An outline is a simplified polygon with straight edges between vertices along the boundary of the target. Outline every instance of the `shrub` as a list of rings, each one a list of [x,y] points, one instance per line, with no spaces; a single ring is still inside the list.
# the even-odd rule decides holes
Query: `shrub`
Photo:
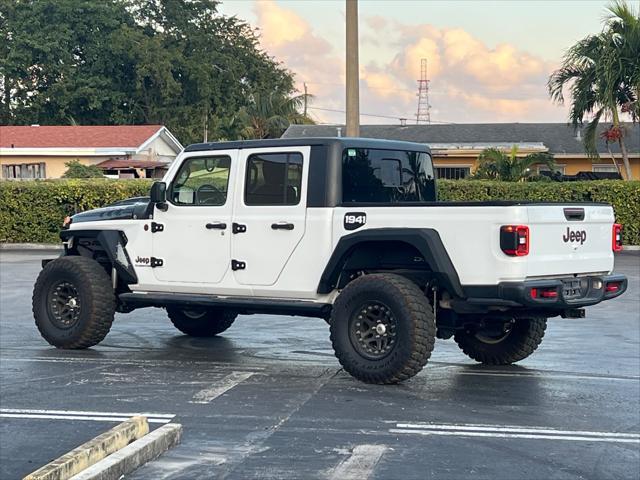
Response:
[[[73,160],[64,164],[68,168],[63,175],[64,178],[104,178],[103,171],[95,165],[85,165],[81,163],[77,160]]]
[[[564,182],[531,182],[521,183],[486,181],[474,180],[470,181],[460,180],[439,180],[438,185],[438,191],[439,199],[453,201],[522,200],[558,202],[606,202],[613,206],[617,222],[623,224],[623,241],[625,245],[640,245],[640,181],[603,180],[599,181]]]
[[[0,181],[0,242],[30,242],[55,243],[59,241],[58,233],[64,217],[77,212],[100,207],[125,198],[148,195],[152,180],[69,179],[24,182]],[[536,182],[516,183],[473,180],[439,180],[438,185],[439,200],[459,201],[520,200],[563,202],[605,202],[613,205],[617,221],[624,225],[623,240],[626,245],[640,245],[640,181],[618,181],[614,180],[575,182]]]
[[[151,180],[70,179],[63,180],[27,181],[0,181],[0,242],[19,242],[56,243],[60,241],[58,234],[64,217],[78,212],[100,207],[126,198],[149,195]]]

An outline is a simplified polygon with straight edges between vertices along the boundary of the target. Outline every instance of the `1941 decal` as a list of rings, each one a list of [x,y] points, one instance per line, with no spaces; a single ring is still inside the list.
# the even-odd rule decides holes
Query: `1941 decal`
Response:
[[[349,212],[345,214],[343,223],[345,230],[354,230],[363,226],[366,224],[366,212]]]

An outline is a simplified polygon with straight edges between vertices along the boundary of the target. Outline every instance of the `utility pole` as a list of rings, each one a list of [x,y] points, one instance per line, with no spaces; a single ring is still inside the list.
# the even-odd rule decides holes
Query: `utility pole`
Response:
[[[307,117],[307,103],[308,95],[307,86],[306,82],[302,85],[304,85],[304,117]]]
[[[346,135],[350,137],[359,137],[359,65],[358,42],[358,5],[357,0],[346,0]]]

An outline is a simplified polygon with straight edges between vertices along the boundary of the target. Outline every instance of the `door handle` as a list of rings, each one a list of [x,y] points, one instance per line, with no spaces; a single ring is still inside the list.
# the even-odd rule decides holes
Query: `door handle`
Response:
[[[207,223],[206,226],[207,229],[214,229],[225,230],[227,226],[226,223],[218,222],[214,222],[212,223]]]
[[[272,229],[277,230],[293,230],[294,228],[294,224],[286,222],[279,222],[277,223],[273,223],[271,226]]]

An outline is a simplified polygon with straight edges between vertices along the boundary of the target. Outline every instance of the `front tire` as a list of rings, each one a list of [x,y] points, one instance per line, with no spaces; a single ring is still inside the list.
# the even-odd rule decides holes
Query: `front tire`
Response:
[[[168,316],[175,327],[184,334],[196,337],[212,337],[227,330],[233,323],[237,317],[237,313],[226,309],[216,308],[191,308],[167,307]]]
[[[524,359],[531,355],[538,347],[544,336],[547,321],[545,317],[517,318],[509,331],[500,336],[488,336],[479,331],[466,330],[456,332],[454,339],[465,354],[474,360],[487,365],[508,365]]]
[[[110,278],[102,266],[92,259],[80,256],[65,256],[49,262],[40,273],[35,284],[32,299],[32,309],[36,325],[43,338],[50,344],[58,348],[69,349],[82,349],[91,347],[101,342],[110,330],[115,314],[116,302]]]
[[[426,365],[434,346],[436,329],[432,307],[422,291],[411,281],[396,274],[373,274],[362,276],[352,281],[343,289],[333,306],[330,326],[331,340],[336,356],[345,370],[354,377],[367,383],[380,384],[394,384],[413,377]]]

